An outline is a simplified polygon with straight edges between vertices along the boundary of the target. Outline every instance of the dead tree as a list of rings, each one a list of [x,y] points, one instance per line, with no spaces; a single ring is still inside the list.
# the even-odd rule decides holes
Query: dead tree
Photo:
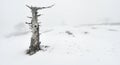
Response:
[[[26,5],[30,10],[31,8],[32,17],[27,17],[31,19],[31,22],[29,23],[27,22],[25,23],[30,25],[31,32],[32,30],[32,35],[30,45],[28,51],[27,49],[27,54],[32,55],[36,53],[37,51],[41,50],[40,46],[41,42],[40,41],[39,28],[38,17],[42,15],[37,13],[39,12],[36,11],[48,8],[52,8],[50,7],[55,6],[53,5],[46,7],[35,7]]]

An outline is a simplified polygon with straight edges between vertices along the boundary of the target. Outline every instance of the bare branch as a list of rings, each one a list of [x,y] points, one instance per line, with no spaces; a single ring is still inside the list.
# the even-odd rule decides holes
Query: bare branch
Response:
[[[38,9],[44,9],[53,7],[55,4],[53,4],[53,5],[45,7],[39,7],[36,9],[40,10]]]
[[[40,14],[36,16],[38,17],[44,14]]]
[[[32,17],[27,16],[27,18],[33,19],[32,18]]]
[[[31,9],[33,7],[28,6],[27,4],[26,6]]]
[[[32,23],[24,22],[27,24],[31,24]]]

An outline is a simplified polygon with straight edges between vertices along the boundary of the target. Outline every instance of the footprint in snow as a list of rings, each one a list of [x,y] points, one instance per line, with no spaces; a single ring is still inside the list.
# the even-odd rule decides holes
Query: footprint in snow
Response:
[[[75,37],[73,33],[69,31],[65,31],[66,34],[67,32],[67,34],[72,36]]]

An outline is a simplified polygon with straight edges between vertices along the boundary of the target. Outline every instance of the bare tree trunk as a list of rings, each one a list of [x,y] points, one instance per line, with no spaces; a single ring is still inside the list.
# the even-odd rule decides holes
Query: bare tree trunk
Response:
[[[40,40],[39,37],[39,28],[38,17],[42,15],[40,14],[39,16],[37,11],[43,9],[50,8],[54,5],[46,7],[32,7],[31,5],[31,7],[27,5],[26,6],[31,9],[32,15],[32,17],[27,17],[32,19],[31,22],[32,23],[26,23],[29,24],[32,31],[32,34],[30,46],[28,50],[27,49],[27,54],[32,55],[41,49],[40,47],[40,43],[42,43],[38,40]]]

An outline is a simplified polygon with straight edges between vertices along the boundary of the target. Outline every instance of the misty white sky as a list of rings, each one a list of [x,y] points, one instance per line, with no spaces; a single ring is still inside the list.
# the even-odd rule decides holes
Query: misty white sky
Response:
[[[30,19],[27,18],[27,16],[31,16],[30,11],[25,5],[27,5],[25,4],[36,6],[46,6],[51,5],[55,3],[55,6],[52,8],[40,11],[38,12],[44,14],[44,15],[39,18],[39,21],[41,21],[43,26],[51,26],[67,24],[68,25],[77,25],[82,24],[95,23],[112,22],[120,22],[120,0],[0,0],[0,29],[7,29],[6,26],[9,27],[11,27],[17,24],[17,23],[24,22],[30,22]]]

